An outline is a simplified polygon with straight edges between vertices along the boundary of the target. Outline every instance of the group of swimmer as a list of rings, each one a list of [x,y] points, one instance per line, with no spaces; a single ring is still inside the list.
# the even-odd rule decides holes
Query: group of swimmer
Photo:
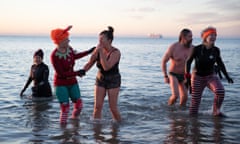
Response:
[[[71,116],[72,119],[78,119],[83,107],[83,102],[78,82],[77,81],[77,76],[82,77],[90,70],[95,63],[98,69],[96,77],[94,92],[94,102],[93,119],[100,120],[105,96],[108,95],[109,105],[113,120],[120,123],[122,119],[117,106],[121,82],[121,77],[119,69],[119,64],[121,56],[120,50],[112,45],[114,29],[111,26],[99,33],[97,46],[81,52],[76,52],[69,44],[69,31],[73,26],[69,26],[64,29],[61,28],[53,29],[50,35],[52,40],[56,47],[52,52],[50,57],[52,65],[54,69],[54,77],[53,81],[54,91],[60,105],[60,123],[65,125],[67,122],[70,109],[70,100],[73,104],[73,108]],[[214,93],[214,100],[213,115],[218,116],[222,115],[220,110],[224,97],[225,92],[220,80],[215,73],[214,65],[216,64],[225,76],[229,83],[233,83],[233,80],[229,76],[220,55],[220,50],[215,44],[217,33],[216,29],[213,27],[209,27],[204,29],[201,36],[203,41],[201,45],[195,46],[192,45],[192,32],[188,29],[184,29],[180,32],[179,41],[171,45],[167,50],[163,57],[161,66],[165,82],[170,84],[172,94],[168,101],[168,105],[173,105],[179,96],[179,103],[181,106],[185,106],[188,98],[188,90],[191,91],[190,115],[197,115],[203,91],[206,86]],[[49,67],[43,62],[44,52],[40,49],[33,54],[33,64],[30,71],[29,77],[25,85],[20,94],[22,97],[24,92],[33,80],[32,95],[34,97],[51,97],[53,96],[50,84],[48,79],[49,75]],[[80,59],[91,54],[91,55],[87,63],[80,69],[76,71],[74,70],[75,60]],[[190,71],[192,61],[195,60],[195,66],[192,72]],[[169,70],[167,70],[167,62],[171,60]]]
[[[105,96],[108,95],[109,107],[114,121],[119,122],[121,121],[121,117],[117,106],[118,98],[121,82],[121,77],[119,69],[119,63],[121,56],[120,50],[112,45],[112,42],[114,38],[114,31],[113,27],[109,26],[107,30],[100,32],[97,46],[82,52],[76,52],[69,44],[69,30],[73,27],[69,25],[66,29],[58,28],[52,30],[50,35],[52,40],[56,47],[52,52],[50,58],[55,72],[53,82],[54,88],[54,92],[60,104],[60,124],[67,124],[68,116],[70,108],[70,99],[73,104],[73,109],[71,117],[73,119],[78,119],[83,107],[83,99],[82,101],[79,85],[77,81],[77,76],[81,77],[85,75],[91,68],[95,63],[99,70],[97,73],[94,92],[94,106],[93,119],[101,119],[101,114]],[[35,52],[33,56],[34,62],[31,68],[29,78],[20,94],[22,97],[24,92],[31,82],[31,81],[35,81],[32,88],[32,97],[51,97],[52,95],[51,87],[50,87],[48,79],[49,74],[49,70],[47,65],[43,63],[43,51],[40,49]],[[74,70],[75,60],[85,57],[85,56],[91,54],[90,58],[83,68],[76,71]]]
[[[229,84],[234,82],[226,70],[225,66],[221,57],[220,50],[215,44],[217,33],[216,28],[212,27],[207,27],[201,32],[202,44],[195,46],[192,45],[192,32],[188,29],[184,29],[180,32],[179,41],[173,44],[168,48],[163,57],[161,65],[164,77],[164,81],[170,84],[172,94],[169,99],[168,102],[169,105],[173,105],[179,96],[179,102],[180,106],[185,106],[188,98],[188,89],[191,94],[190,115],[197,115],[203,92],[205,87],[207,87],[214,93],[213,116],[225,116],[220,111],[222,103],[224,99],[225,91],[223,86],[220,80],[221,77],[220,72],[222,72],[226,78]],[[194,59],[195,65],[191,73],[190,74],[191,66]],[[168,72],[167,74],[167,64],[170,59],[171,61]],[[219,73],[220,78],[216,75]]]

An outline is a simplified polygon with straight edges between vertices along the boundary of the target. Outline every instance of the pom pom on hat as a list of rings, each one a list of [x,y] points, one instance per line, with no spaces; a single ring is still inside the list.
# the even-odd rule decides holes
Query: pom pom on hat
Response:
[[[55,44],[58,44],[65,39],[69,37],[69,32],[68,31],[73,27],[71,25],[69,26],[68,27],[64,29],[58,28],[51,31],[51,38]]]

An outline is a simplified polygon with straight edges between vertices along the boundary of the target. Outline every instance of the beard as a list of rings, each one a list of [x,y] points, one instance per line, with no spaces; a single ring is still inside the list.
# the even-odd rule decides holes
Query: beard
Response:
[[[187,41],[184,45],[185,47],[190,48],[192,45],[192,40]]]

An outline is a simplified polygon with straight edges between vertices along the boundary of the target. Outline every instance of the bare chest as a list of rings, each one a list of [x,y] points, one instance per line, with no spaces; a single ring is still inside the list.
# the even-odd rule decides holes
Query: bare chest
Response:
[[[176,61],[181,61],[185,62],[185,61],[187,58],[190,52],[190,50],[188,49],[178,49],[174,50],[172,55],[172,59]]]

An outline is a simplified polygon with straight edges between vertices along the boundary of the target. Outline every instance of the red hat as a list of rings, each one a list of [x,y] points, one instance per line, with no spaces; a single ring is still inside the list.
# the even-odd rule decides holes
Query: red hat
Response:
[[[204,40],[205,39],[211,34],[216,34],[217,36],[217,33],[216,28],[212,27],[207,27],[209,28],[204,29],[201,34],[201,36]]]
[[[73,27],[71,25],[67,27],[68,28],[62,29],[58,28],[51,31],[51,38],[55,44],[58,44],[65,39],[68,38],[69,34],[69,32],[68,31]]]

